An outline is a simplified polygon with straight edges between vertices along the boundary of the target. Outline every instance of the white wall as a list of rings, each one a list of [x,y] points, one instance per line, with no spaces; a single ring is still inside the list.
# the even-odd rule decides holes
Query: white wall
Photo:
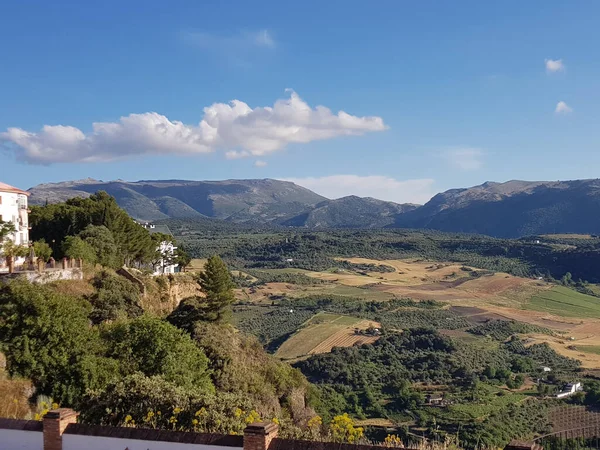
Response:
[[[27,207],[27,195],[5,192],[0,191],[1,202],[0,203],[0,215],[3,222],[10,222],[14,224],[17,231],[11,238],[19,245],[27,245],[29,241],[28,220],[27,210],[20,208],[19,203],[20,201],[24,207]],[[22,227],[19,223],[19,218],[22,218]]]
[[[241,450],[241,447],[233,447],[212,445],[188,444],[170,442],[152,441],[139,440],[104,437],[92,436],[63,434],[63,450],[124,450],[127,448],[130,450]]]
[[[20,430],[0,429],[0,449],[13,450],[43,450],[43,433],[40,431],[26,431]],[[124,448],[119,450],[124,450]]]

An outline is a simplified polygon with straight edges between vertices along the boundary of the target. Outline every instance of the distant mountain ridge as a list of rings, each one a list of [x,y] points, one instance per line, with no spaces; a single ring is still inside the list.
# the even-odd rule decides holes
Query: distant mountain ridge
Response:
[[[422,207],[397,216],[392,227],[425,228],[458,232],[477,233],[500,237],[515,237],[538,234],[561,233],[600,233],[600,179],[547,182],[531,182],[514,180],[503,183],[487,182],[481,185],[464,189],[453,189],[436,195]]]
[[[253,219],[257,219],[267,223],[280,218],[287,218],[302,212],[307,208],[328,199],[290,182],[269,179],[255,180],[196,181],[180,180],[146,180],[130,182],[120,180],[106,182],[90,179],[86,179],[78,182],[67,182],[43,184],[30,189],[32,204],[38,204],[58,202],[77,196],[85,197],[102,190],[115,197],[119,205],[136,219],[150,221],[171,218],[187,218],[208,217],[222,219],[237,218],[239,222]]]
[[[213,218],[238,223],[300,227],[315,229],[334,228],[375,228],[392,227],[436,229],[441,231],[470,232],[501,237],[507,237],[551,233],[600,233],[600,179],[584,180],[536,182],[514,180],[503,183],[488,182],[470,188],[452,189],[436,195],[424,205],[400,204],[375,199],[352,196],[331,200],[291,182],[269,179],[209,181],[169,180],[146,180],[131,182],[120,180],[104,182],[92,179],[43,184],[30,188],[32,204],[54,203],[78,196],[88,196],[100,190],[108,192],[133,217],[140,220],[153,221],[170,218],[184,219]]]

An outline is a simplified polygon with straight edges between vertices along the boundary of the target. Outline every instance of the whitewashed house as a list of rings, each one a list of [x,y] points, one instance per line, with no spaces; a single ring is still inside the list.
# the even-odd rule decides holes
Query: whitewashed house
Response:
[[[170,274],[178,272],[178,265],[173,262],[176,255],[177,246],[176,248],[171,241],[161,241],[158,247],[157,251],[161,257],[156,261],[154,261],[152,267],[154,275]],[[152,234],[156,233],[160,233],[171,236],[172,235],[168,227],[161,225],[157,226],[154,224],[146,222],[142,223],[136,222],[145,228]]]
[[[581,382],[574,382],[576,383],[571,383],[567,384],[563,390],[555,396],[558,398],[558,399],[568,397],[574,394],[583,390],[583,386],[582,386]]]
[[[0,222],[9,222],[13,224],[15,229],[14,233],[9,234],[8,239],[12,240],[17,245],[29,246],[28,197],[30,193],[4,183],[0,182]],[[1,256],[2,249],[0,248],[0,266],[6,266],[6,261]],[[24,258],[17,258],[15,264],[20,264],[24,262]]]
[[[172,242],[168,241],[162,241],[157,250],[162,257],[154,266],[154,275],[171,274],[177,272],[178,265],[173,263],[173,260],[176,255],[175,250],[178,248],[174,246]]]

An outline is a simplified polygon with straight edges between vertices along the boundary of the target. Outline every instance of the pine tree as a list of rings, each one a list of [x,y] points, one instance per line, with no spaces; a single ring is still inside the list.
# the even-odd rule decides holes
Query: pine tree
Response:
[[[217,256],[212,256],[207,262],[199,278],[200,287],[205,297],[196,296],[184,299],[179,304],[177,308],[166,319],[175,326],[192,334],[195,332],[196,323],[200,321],[221,322],[226,322],[231,312],[231,305],[234,301],[233,282],[226,264]]]
[[[225,321],[228,317],[230,313],[230,308],[235,298],[233,290],[234,286],[228,269],[226,265],[219,256],[216,255],[209,258],[204,267],[204,271],[200,275],[199,283],[202,291],[206,296],[206,301],[205,320],[221,322]]]

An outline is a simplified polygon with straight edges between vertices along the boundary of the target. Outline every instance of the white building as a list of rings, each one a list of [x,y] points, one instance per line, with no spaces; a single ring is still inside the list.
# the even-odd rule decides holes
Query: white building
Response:
[[[177,272],[178,264],[174,264],[173,261],[176,255],[177,246],[176,248],[171,241],[161,241],[157,249],[157,251],[161,257],[161,258],[153,263],[153,275],[171,274]],[[170,236],[172,235],[168,227],[160,224],[158,227],[154,224],[146,222],[142,223],[136,222],[148,230],[151,234],[160,233]]]
[[[559,393],[556,396],[557,399],[568,397],[574,394],[583,390],[583,385],[579,382],[575,382],[577,383],[571,383],[567,384],[563,390]]]
[[[157,250],[162,257],[154,266],[154,275],[171,274],[176,272],[178,265],[173,263],[173,260],[175,256],[175,250],[178,248],[174,246],[172,242],[168,241],[162,241]]]
[[[1,182],[0,182],[0,222],[9,222],[13,224],[16,231],[7,237],[17,245],[29,246],[28,197],[30,193]],[[15,262],[18,264],[23,262],[24,258],[20,258]],[[5,264],[4,259],[1,264]]]

